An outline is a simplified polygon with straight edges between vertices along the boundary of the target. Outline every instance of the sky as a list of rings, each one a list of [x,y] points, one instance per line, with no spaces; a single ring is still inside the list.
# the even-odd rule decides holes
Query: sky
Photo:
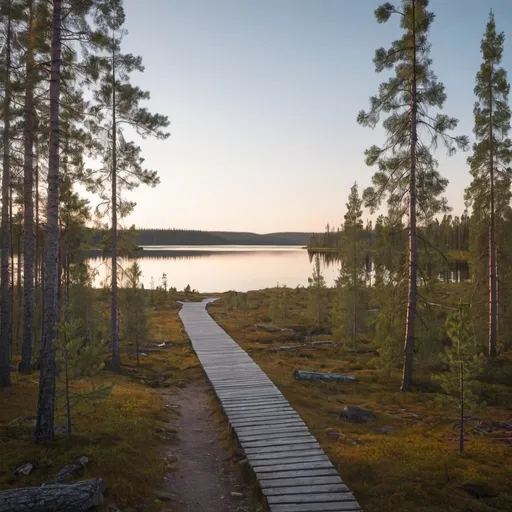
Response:
[[[125,0],[128,33],[123,50],[142,56],[146,72],[133,76],[133,82],[151,92],[150,109],[169,116],[171,137],[165,141],[141,141],[147,167],[158,171],[162,183],[155,188],[138,188],[133,197],[138,205],[128,221],[142,227],[265,232],[288,231],[321,232],[326,224],[341,225],[350,187],[356,180],[361,190],[370,184],[373,170],[364,164],[364,149],[384,141],[383,130],[360,127],[356,121],[358,111],[369,106],[369,100],[384,77],[375,72],[372,60],[375,50],[402,36],[397,17],[379,26],[373,12],[383,1],[371,0],[145,0]],[[461,120],[456,132],[472,136],[475,75],[480,65],[480,42],[492,7],[499,31],[512,27],[512,0],[431,0],[429,9],[437,15],[430,32],[434,71],[447,90],[444,112]],[[440,173],[451,181],[446,194],[455,215],[464,209],[463,192],[469,181],[466,152],[447,159],[444,149],[437,152]],[[512,70],[512,30],[510,39],[506,39],[503,66]]]

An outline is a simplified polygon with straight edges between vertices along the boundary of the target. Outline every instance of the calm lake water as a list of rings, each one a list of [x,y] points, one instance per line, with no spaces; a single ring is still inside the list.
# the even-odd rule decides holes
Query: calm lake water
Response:
[[[162,285],[162,275],[166,273],[168,286],[182,290],[189,284],[191,288],[203,292],[246,291],[272,287],[278,283],[293,288],[299,285],[306,286],[311,275],[313,266],[309,259],[307,251],[300,247],[266,246],[153,246],[144,248],[145,255],[136,259],[142,271],[142,281],[146,289]],[[98,271],[95,286],[101,286],[103,281],[109,276],[109,268],[101,258],[89,258],[89,265]],[[339,265],[322,263],[325,278],[328,286],[332,286],[339,271]],[[121,260],[120,264],[124,269],[131,265],[131,261]]]

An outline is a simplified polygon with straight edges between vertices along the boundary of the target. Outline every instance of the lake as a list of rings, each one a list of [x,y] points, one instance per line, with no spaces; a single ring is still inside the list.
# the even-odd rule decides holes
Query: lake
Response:
[[[310,261],[307,251],[297,246],[145,246],[144,255],[136,259],[142,271],[142,281],[146,289],[162,285],[162,274],[167,276],[168,287],[175,287],[182,291],[188,284],[198,291],[211,293],[231,290],[246,291],[274,287],[277,283],[291,287],[308,286],[308,279],[312,274],[313,265]],[[101,258],[89,258],[89,265],[98,272],[95,282],[95,286],[101,286],[109,274],[109,268]],[[332,286],[339,271],[339,265],[322,262],[322,266],[327,285]],[[126,268],[131,265],[132,261],[120,260],[121,267]]]

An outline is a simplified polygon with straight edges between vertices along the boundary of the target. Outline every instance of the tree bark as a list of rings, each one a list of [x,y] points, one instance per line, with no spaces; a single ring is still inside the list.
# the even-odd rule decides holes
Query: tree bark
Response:
[[[488,342],[488,352],[491,357],[496,356],[497,332],[497,264],[496,239],[495,202],[494,189],[494,149],[493,126],[493,91],[492,86],[493,74],[491,69],[491,74],[489,82],[489,114],[490,118],[489,127],[489,164],[490,186],[490,208],[488,253],[489,281],[489,319]]]
[[[33,188],[34,174],[34,132],[35,128],[34,117],[34,48],[33,25],[33,0],[29,0],[28,5],[29,12],[28,27],[28,49],[26,67],[25,116],[24,151],[24,237],[23,241],[24,259],[24,275],[23,279],[24,297],[23,326],[22,357],[19,367],[19,371],[25,373],[31,373],[32,348],[34,339],[34,320],[35,300],[34,277],[35,253],[34,210]]]
[[[112,60],[112,195],[111,199],[112,203],[112,255],[111,259],[112,271],[112,288],[111,311],[112,349],[112,354],[111,369],[116,372],[120,372],[121,366],[119,347],[118,294],[117,267],[117,244],[118,240],[117,219],[117,136],[116,109],[116,84],[115,49],[113,49]]]
[[[11,295],[9,261],[10,250],[9,215],[9,206],[11,179],[10,166],[10,114],[11,92],[10,82],[11,38],[11,2],[9,2],[9,14],[7,23],[6,46],[4,106],[3,157],[2,196],[1,224],[2,236],[1,267],[0,273],[1,293],[0,334],[0,387],[5,387],[11,385],[10,368],[9,363],[12,338],[11,325]]]
[[[58,279],[59,229],[59,187],[60,183],[59,126],[60,98],[61,52],[62,0],[53,0],[53,30],[51,50],[50,112],[50,130],[49,153],[47,210],[47,242],[45,256],[45,270],[43,328],[41,344],[39,394],[36,424],[34,433],[34,437],[37,442],[52,441],[54,434],[55,390],[56,371],[55,342],[57,335],[58,309],[57,291]]]
[[[105,490],[105,485],[102,478],[83,481],[68,485],[47,485],[40,487],[34,487],[15,489],[0,492],[0,512],[47,512],[51,511],[60,512],[84,512],[95,506],[102,505],[104,501],[103,494]]]
[[[416,18],[415,13],[416,5],[416,0],[411,0],[412,4],[412,53],[413,51],[412,64],[411,105],[411,164],[409,186],[409,275],[404,352],[403,373],[401,387],[401,391],[410,391],[412,387],[415,325],[417,302],[417,243],[416,220],[416,157],[417,135],[417,86],[416,63]]]

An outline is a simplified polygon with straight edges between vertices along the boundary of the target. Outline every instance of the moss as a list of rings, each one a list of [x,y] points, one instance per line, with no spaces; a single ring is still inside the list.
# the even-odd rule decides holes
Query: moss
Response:
[[[371,367],[372,354],[358,354],[329,346],[301,352],[270,352],[269,347],[287,344],[287,333],[269,333],[253,328],[256,323],[263,323],[268,307],[268,292],[250,292],[247,315],[235,310],[227,312],[221,300],[209,306],[210,313],[219,323],[255,360],[270,377],[305,421],[360,502],[366,512],[383,512],[401,510],[412,512],[452,511],[456,512],[497,510],[504,511],[512,510],[509,462],[512,448],[508,444],[495,442],[489,436],[479,437],[468,431],[465,455],[458,452],[458,431],[453,428],[459,411],[441,408],[437,399],[439,390],[431,378],[431,368],[419,366],[415,376],[416,384],[415,392],[406,394],[399,392],[400,374],[388,375]],[[357,377],[357,383],[296,382],[291,375],[295,369],[306,369],[314,371],[351,373]],[[368,408],[378,415],[375,423],[361,425],[344,422],[339,418],[344,405],[354,405]],[[305,290],[289,295],[289,318],[282,326],[304,325]],[[509,412],[504,401],[496,402],[500,406],[488,407],[478,412],[480,418],[490,421],[509,418]],[[463,484],[487,485],[497,497],[477,500],[464,491]],[[507,398],[512,390],[512,381],[505,386],[500,377],[495,377],[499,384],[485,383],[496,395]],[[440,285],[433,291],[444,301],[450,301],[456,292]],[[337,440],[328,436],[328,429],[335,429],[343,435]],[[391,435],[378,434],[376,430],[385,427],[392,429]],[[508,370],[501,368],[500,373],[506,376]]]

